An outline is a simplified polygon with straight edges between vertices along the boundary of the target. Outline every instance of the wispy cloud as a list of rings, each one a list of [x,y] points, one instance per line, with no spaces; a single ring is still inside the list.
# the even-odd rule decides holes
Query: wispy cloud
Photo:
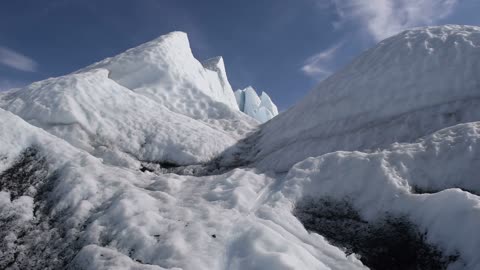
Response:
[[[325,50],[311,56],[305,60],[303,65],[301,69],[303,73],[309,76],[313,77],[318,80],[320,80],[330,75],[332,72],[331,68],[332,62],[337,52],[342,46],[344,42],[340,42],[336,44]]]
[[[11,68],[23,71],[31,72],[35,72],[37,69],[38,64],[32,59],[26,56],[8,48],[0,46],[0,64],[2,64]]]
[[[335,25],[340,26],[348,22],[359,23],[366,31],[370,35],[377,41],[378,41],[412,27],[433,24],[451,14],[460,0],[364,0],[332,0],[339,16],[341,20]]]

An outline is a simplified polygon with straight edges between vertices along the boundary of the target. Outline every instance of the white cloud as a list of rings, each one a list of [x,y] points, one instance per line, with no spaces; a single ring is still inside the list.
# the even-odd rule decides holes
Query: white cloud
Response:
[[[37,63],[32,59],[28,57],[10,49],[3,47],[0,46],[0,63],[9,67],[12,68],[23,71],[33,72],[37,70]]]
[[[356,23],[360,23],[373,38],[378,41],[412,27],[433,24],[451,14],[459,0],[332,0],[335,6],[341,21],[335,25],[342,25],[347,22]]]
[[[320,80],[328,76],[332,73],[331,68],[331,62],[334,58],[337,52],[343,44],[343,42],[340,42],[323,51],[313,55],[306,60],[305,60],[304,64],[301,69],[306,75],[313,77]]]

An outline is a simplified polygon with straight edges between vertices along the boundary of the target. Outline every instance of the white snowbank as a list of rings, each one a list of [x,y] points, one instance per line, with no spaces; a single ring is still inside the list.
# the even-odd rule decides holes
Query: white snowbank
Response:
[[[367,51],[345,68],[324,81],[300,102],[286,112],[281,114],[262,128],[262,135],[254,151],[261,151],[253,160],[261,160],[263,168],[273,168],[279,171],[287,171],[293,164],[306,158],[338,150],[361,150],[387,146],[394,142],[410,142],[443,128],[465,122],[480,120],[479,102],[480,98],[480,28],[472,26],[450,26],[420,28],[407,31],[383,41],[373,48]]]
[[[0,109],[0,119],[4,125],[0,126],[1,138],[10,144],[0,144],[0,162],[3,168],[15,161],[20,153],[31,146],[38,150],[38,155],[45,158],[50,177],[44,184],[49,187],[48,193],[32,192],[34,197],[43,197],[49,200],[35,201],[37,220],[29,222],[34,206],[22,197],[13,202],[5,197],[8,190],[0,192],[0,215],[4,210],[21,206],[27,210],[22,227],[25,233],[15,235],[20,239],[10,247],[20,251],[14,265],[20,267],[25,266],[54,265],[63,259],[77,269],[294,269],[364,269],[354,256],[346,257],[341,250],[328,244],[322,237],[308,234],[288,209],[275,209],[266,206],[276,185],[275,179],[251,169],[236,169],[224,175],[201,177],[170,175],[157,175],[106,165],[86,152],[76,149],[62,140],[25,122],[20,118]],[[2,221],[1,226],[19,226],[16,220]],[[35,227],[36,222],[41,222],[41,226]],[[31,253],[40,249],[43,253]],[[61,234],[51,233],[60,230]]]
[[[257,94],[255,90],[251,86],[241,90],[235,91],[235,97],[237,101],[239,107],[241,111],[262,123],[264,123],[268,121],[277,115],[278,115],[278,110],[276,106],[265,92],[262,92],[260,98]]]
[[[152,161],[166,161],[182,164],[205,162],[236,142],[235,137],[201,122],[171,111],[143,95],[138,94],[120,85],[108,78],[108,70],[96,69],[33,83],[25,88],[3,94],[0,98],[0,106],[20,116],[32,124],[38,126],[78,147],[104,159],[107,163],[124,166],[138,167],[139,160]]]
[[[447,254],[459,253],[460,259],[448,269],[478,269],[480,265],[478,253],[480,249],[480,239],[476,232],[480,222],[480,196],[463,191],[459,187],[480,194],[480,182],[478,178],[480,174],[480,122],[459,125],[440,131],[413,144],[396,144],[388,149],[372,153],[354,152],[336,152],[313,158],[309,158],[295,165],[289,172],[279,197],[281,201],[292,208],[295,203],[305,197],[348,200],[366,221],[375,221],[390,213],[397,217],[405,215],[427,235],[427,241],[438,247]],[[426,189],[429,194],[416,194],[412,191]]]

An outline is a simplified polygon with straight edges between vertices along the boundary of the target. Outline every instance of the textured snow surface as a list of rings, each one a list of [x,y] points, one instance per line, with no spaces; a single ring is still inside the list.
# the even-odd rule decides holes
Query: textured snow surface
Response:
[[[237,101],[239,107],[241,111],[262,123],[264,123],[268,121],[277,115],[278,115],[278,110],[276,106],[272,101],[270,97],[264,92],[261,93],[261,96],[258,96],[255,90],[251,87],[247,87],[246,89],[240,90],[235,91],[235,97]]]
[[[0,131],[5,144],[0,144],[0,163],[2,171],[18,162],[20,154],[30,148],[37,151],[37,158],[45,159],[45,175],[27,190],[20,190],[22,178],[9,179],[14,185],[0,192],[0,216],[2,231],[9,235],[1,240],[1,255],[2,268],[8,265],[22,269],[36,269],[69,267],[75,269],[351,269],[363,269],[360,262],[353,256],[348,257],[339,249],[330,245],[321,236],[309,234],[287,208],[279,208],[269,204],[271,194],[276,188],[275,179],[251,169],[236,169],[224,175],[201,177],[170,175],[159,175],[104,165],[100,160],[37,128],[10,113],[0,109]],[[9,195],[16,191],[20,196],[11,201]],[[21,169],[30,168],[31,164],[26,162]]]
[[[5,93],[2,98],[4,108],[20,116],[32,124],[38,126],[78,147],[104,159],[112,164],[137,166],[138,160],[153,161],[167,161],[182,164],[205,162],[236,142],[235,137],[204,123],[171,111],[159,104],[120,85],[108,78],[108,70],[98,69],[33,83],[24,89]]]
[[[204,122],[216,129],[220,129],[238,136],[244,135],[246,131],[255,126],[255,122],[242,114],[238,109],[233,92],[226,76],[225,67],[222,58],[206,61],[206,68],[194,57],[190,48],[189,41],[186,34],[182,32],[172,32],[113,57],[98,62],[78,72],[100,68],[109,70],[109,78],[121,85],[137,93],[145,96],[161,104],[170,110]]]
[[[480,27],[446,26],[411,30],[386,40],[325,81],[296,106],[256,129],[257,122],[240,111],[253,112],[265,121],[276,108],[266,94],[259,97],[252,88],[232,94],[221,57],[199,63],[192,55],[185,34],[175,32],[69,75],[46,80],[0,94],[0,269],[233,269],[366,269],[364,256],[352,254],[349,248],[307,229],[297,209],[307,202],[328,202],[310,207],[318,212],[313,221],[331,227],[348,225],[353,216],[321,216],[341,209],[329,208],[337,201],[350,205],[355,221],[374,227],[387,217],[403,217],[421,234],[420,240],[437,249],[450,264],[447,269],[480,269],[480,178],[480,114],[478,100],[480,88]],[[206,176],[180,174],[198,165],[208,173],[209,166],[229,165]],[[213,158],[214,162],[187,167],[176,167],[169,172],[168,166],[204,163]],[[143,167],[153,163],[160,166],[159,170]],[[237,167],[249,161],[250,167]]]
[[[459,254],[459,260],[450,265],[450,269],[480,269],[480,237],[476,231],[480,223],[480,142],[480,122],[462,124],[439,131],[412,144],[395,144],[384,150],[370,153],[358,152],[336,152],[313,158],[309,158],[295,165],[287,175],[283,193],[292,204],[306,197],[348,200],[366,221],[374,221],[387,215],[406,216],[425,233],[428,242],[440,248],[447,254]]]
[[[480,120],[480,28],[471,26],[451,26],[421,28],[407,31],[383,41],[359,57],[344,69],[328,78],[296,105],[280,115],[263,127],[258,145],[253,149],[260,152],[252,159],[261,160],[262,166],[286,172],[293,164],[306,158],[338,150],[362,150],[384,147],[394,142],[411,142],[442,128],[465,122]]]
[[[82,149],[86,150],[112,164],[138,167],[138,161],[161,162],[169,162],[179,164],[190,164],[208,161],[256,127],[257,123],[239,111],[233,92],[226,76],[222,58],[210,60],[209,68],[216,70],[205,69],[192,55],[186,34],[179,32],[174,32],[150,42],[71,74],[34,83],[24,88],[0,94],[0,107],[13,112],[32,124],[40,127]]]

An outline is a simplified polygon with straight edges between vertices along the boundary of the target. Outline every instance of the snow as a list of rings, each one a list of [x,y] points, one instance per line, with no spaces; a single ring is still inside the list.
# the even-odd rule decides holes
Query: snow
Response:
[[[332,240],[307,229],[296,209],[309,199],[347,202],[368,226],[378,224],[387,216],[404,217],[422,234],[426,243],[437,248],[443,255],[459,257],[447,269],[480,269],[478,228],[480,224],[480,112],[478,108],[480,57],[480,27],[445,26],[414,29],[386,40],[322,83],[295,107],[267,121],[279,112],[267,94],[257,95],[253,87],[232,93],[221,57],[200,63],[193,57],[185,33],[175,32],[71,74],[38,82],[0,94],[0,264],[0,268],[25,269],[273,269],[368,269],[359,254],[351,254],[346,247],[333,245]],[[181,175],[193,168],[189,166],[168,170],[168,163],[199,166],[207,175]],[[167,167],[152,171],[139,169],[146,163]],[[259,127],[253,118],[267,122]],[[207,170],[213,165],[222,166],[216,171]]]
[[[115,56],[96,63],[77,72],[78,73],[99,68],[109,70],[109,78],[134,92],[145,96],[162,105],[172,111],[206,123],[213,128],[230,133],[238,138],[244,135],[254,127],[256,123],[239,112],[233,92],[227,78],[223,58],[218,58],[216,63],[207,61],[207,69],[193,56],[187,35],[182,32],[172,32]]]
[[[4,104],[0,106],[18,115],[34,125],[38,126],[78,147],[104,159],[111,164],[139,167],[138,161],[167,161],[180,164],[189,164],[207,161],[236,142],[236,137],[198,121],[171,111],[157,103],[120,85],[108,78],[108,70],[97,69],[50,79],[32,84],[23,89],[5,93],[2,99]]]
[[[0,94],[0,107],[15,113],[32,124],[38,126],[78,147],[87,151],[111,164],[134,167],[139,167],[139,161],[158,162],[168,162],[178,164],[194,164],[208,161],[243,137],[257,126],[256,122],[243,114],[238,109],[233,92],[227,78],[222,58],[217,58],[209,61],[208,69],[204,68],[192,55],[186,35],[180,32],[174,32],[110,58],[71,74],[34,83],[22,89],[18,89]]]
[[[224,102],[233,108],[238,109],[238,105],[235,98],[233,90],[228,80],[225,66],[224,62],[223,57],[219,56],[212,58],[208,59],[202,62],[204,68],[215,72],[215,75],[210,76],[214,77],[209,80],[212,81],[219,80],[220,84],[222,87],[223,92],[216,95],[224,97]],[[208,72],[209,75],[212,73]]]
[[[400,216],[405,215],[427,234],[427,240],[449,254],[460,253],[460,260],[455,269],[478,269],[480,265],[478,254],[480,247],[480,238],[476,236],[475,230],[480,226],[480,184],[478,177],[480,173],[480,122],[459,125],[439,131],[415,143],[407,144],[395,144],[384,150],[369,153],[340,151],[313,158],[309,158],[295,165],[289,172],[286,178],[280,201],[292,205],[303,198],[307,197],[349,200],[366,220],[376,220],[388,214]],[[416,192],[417,188],[426,189],[428,193]],[[478,195],[471,194],[463,189]]]
[[[224,175],[201,177],[144,173],[121,167],[103,164],[101,160],[26,122],[10,113],[0,109],[2,139],[10,143],[0,145],[1,167],[15,162],[22,151],[33,146],[47,162],[48,177],[38,183],[39,189],[10,202],[7,189],[0,193],[1,214],[16,208],[23,223],[16,219],[3,220],[1,225],[3,229],[17,227],[18,231],[12,230],[11,240],[17,238],[22,241],[10,243],[10,247],[18,251],[17,260],[13,265],[20,267],[60,266],[64,261],[51,261],[44,255],[65,260],[69,267],[80,269],[160,269],[263,269],[269,267],[273,269],[363,269],[359,261],[352,256],[346,257],[341,250],[330,245],[320,237],[309,234],[287,209],[276,209],[277,213],[266,205],[275,186],[274,179],[253,169],[236,169]],[[36,249],[43,249],[43,253],[26,256]],[[45,195],[41,185],[51,186]],[[35,229],[31,228],[38,222],[45,224]],[[12,258],[2,257],[1,261],[8,263]],[[37,200],[45,196],[49,201]],[[36,218],[30,221],[34,211]]]
[[[277,115],[278,115],[278,110],[276,106],[272,101],[270,97],[264,92],[262,92],[260,98],[253,87],[250,86],[242,90],[235,91],[235,97],[237,101],[239,107],[241,111],[262,123],[264,123],[268,121]]]
[[[480,28],[472,26],[459,26],[450,25],[441,27],[431,27],[409,30],[381,42],[375,47],[367,51],[346,67],[322,82],[302,100],[290,109],[276,117],[262,128],[261,135],[252,152],[260,151],[250,160],[261,161],[263,168],[273,168],[278,171],[286,171],[294,164],[308,157],[315,156],[339,150],[364,150],[385,147],[394,142],[410,142],[443,128],[480,119],[479,102],[480,90]]]

